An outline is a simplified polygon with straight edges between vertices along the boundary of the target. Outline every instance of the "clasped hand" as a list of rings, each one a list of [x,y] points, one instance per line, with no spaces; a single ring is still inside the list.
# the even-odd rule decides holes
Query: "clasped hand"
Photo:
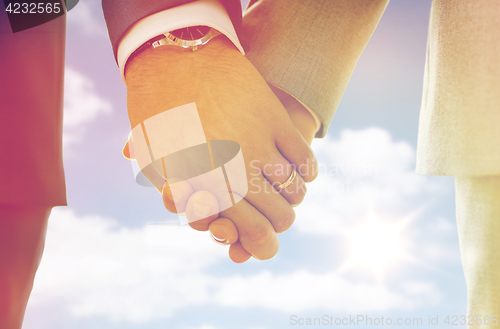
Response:
[[[295,218],[294,206],[300,204],[306,192],[305,183],[314,180],[317,174],[317,162],[309,145],[315,133],[315,123],[310,113],[289,95],[268,85],[254,66],[225,38],[220,37],[213,40],[197,51],[190,52],[174,47],[164,47],[146,50],[128,62],[126,70],[127,104],[131,128],[156,114],[190,103],[195,103],[207,140],[232,140],[240,145],[245,164],[248,184],[248,194],[233,206],[219,212],[219,201],[212,192],[197,189],[186,181],[175,184],[175,190],[166,181],[163,188],[158,188],[162,194],[165,206],[170,212],[186,214],[191,227],[201,231],[210,230],[214,236],[230,245],[229,255],[234,262],[244,262],[251,256],[262,260],[272,258],[279,249],[277,234],[286,231],[292,224]],[[289,186],[282,189],[276,188],[290,177],[295,168],[298,174]],[[130,158],[129,147],[124,147],[124,155]]]

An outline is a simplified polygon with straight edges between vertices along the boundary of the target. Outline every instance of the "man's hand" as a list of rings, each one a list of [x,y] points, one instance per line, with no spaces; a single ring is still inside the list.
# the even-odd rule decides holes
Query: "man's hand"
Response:
[[[247,251],[244,248],[238,240],[238,231],[234,224],[228,218],[215,218],[215,216],[208,219],[210,232],[215,242],[222,244],[230,245],[229,255],[232,260],[237,263],[241,263],[247,261],[252,255]],[[315,120],[306,108],[293,97],[276,87],[270,86],[287,111],[294,125],[299,131],[309,145],[310,145],[317,131]],[[194,204],[196,199],[202,198],[206,204],[211,202],[214,207],[218,205],[215,197],[205,192],[198,192],[193,195],[193,191],[189,184],[184,184],[180,186],[183,188],[182,197],[177,200],[177,204],[182,203],[185,205],[190,204]],[[166,208],[175,213],[175,205],[174,198],[170,192],[167,183],[164,188],[163,198]],[[129,158],[128,151],[129,149],[127,145],[124,149],[124,155]],[[179,194],[175,197],[179,198]]]
[[[295,215],[291,204],[299,204],[305,195],[304,182],[312,181],[317,173],[315,157],[304,139],[295,127],[286,110],[251,63],[237,51],[235,47],[223,37],[218,37],[194,53],[174,47],[162,47],[146,50],[129,62],[126,73],[129,118],[132,127],[157,114],[188,103],[196,103],[205,134],[207,140],[233,140],[241,146],[247,172],[248,181],[252,183],[245,198],[232,207],[222,211],[220,216],[234,223],[242,247],[258,259],[272,258],[279,248],[276,232],[284,232],[293,222]],[[167,184],[164,190],[164,199],[192,196],[186,203],[188,219],[196,230],[207,230],[210,224],[217,216],[204,217],[202,212],[196,210],[214,206],[212,200],[207,200],[202,191],[189,191],[190,186],[186,186],[184,191],[171,191]],[[273,187],[285,181],[292,172],[292,165],[302,169],[293,184],[279,193]],[[185,209],[169,209],[184,213]]]

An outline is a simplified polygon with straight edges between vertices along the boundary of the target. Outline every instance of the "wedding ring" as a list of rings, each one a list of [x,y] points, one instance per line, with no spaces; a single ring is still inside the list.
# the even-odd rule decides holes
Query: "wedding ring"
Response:
[[[297,173],[295,169],[294,168],[291,174],[287,180],[283,183],[277,186],[278,191],[280,191],[285,188],[289,186],[293,182],[296,177]]]
[[[216,242],[218,244],[222,245],[226,245],[230,242],[226,239],[222,239],[215,237],[211,231],[209,231],[210,236],[214,242]]]

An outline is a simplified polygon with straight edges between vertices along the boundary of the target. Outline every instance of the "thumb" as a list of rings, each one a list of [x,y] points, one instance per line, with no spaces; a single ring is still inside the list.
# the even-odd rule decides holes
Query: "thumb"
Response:
[[[207,191],[198,191],[191,195],[188,202],[186,206],[186,214],[189,224],[193,229],[201,231],[208,231],[210,223],[219,217],[219,204],[217,198],[211,193]]]
[[[128,159],[131,160],[135,159],[132,148],[131,138],[130,136],[123,148],[122,151],[123,156]]]
[[[186,181],[179,178],[173,178],[166,181],[161,192],[162,192],[163,201],[166,209],[172,213],[182,214],[186,212],[186,208],[188,201],[193,193],[193,189],[190,184]]]

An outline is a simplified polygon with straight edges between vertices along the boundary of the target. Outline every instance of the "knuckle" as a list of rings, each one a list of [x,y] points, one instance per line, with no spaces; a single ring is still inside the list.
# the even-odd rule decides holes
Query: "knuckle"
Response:
[[[287,202],[288,200],[291,205],[297,205],[301,203],[305,197],[306,193],[306,187],[304,182],[302,181],[301,181],[296,184],[294,184],[290,186],[285,189]]]
[[[318,167],[317,162],[315,159],[311,170],[311,174],[308,178],[308,181],[306,182],[311,182],[315,180],[318,177],[319,171]]]
[[[259,260],[267,260],[273,258],[277,253],[279,249],[279,245],[278,247],[272,250],[267,250],[267,252],[265,253],[260,254],[256,255],[252,255],[255,256],[253,257]]]
[[[285,210],[281,212],[281,216],[278,222],[275,223],[274,226],[276,233],[282,233],[289,229],[292,225],[294,223],[295,217],[295,213],[294,209],[290,206],[287,206]]]
[[[300,163],[296,169],[298,174],[303,178],[305,182],[311,182],[317,177],[318,173],[317,161],[315,156],[312,150],[309,149],[303,153],[299,159],[299,163]]]
[[[273,230],[269,225],[256,224],[244,232],[242,238],[247,242],[256,247],[260,247],[265,245],[272,240],[274,235],[277,234]]]
[[[207,231],[211,222],[210,218],[203,218],[205,219],[201,219],[193,221],[189,221],[189,219],[188,218],[188,223],[190,227],[198,231]]]

